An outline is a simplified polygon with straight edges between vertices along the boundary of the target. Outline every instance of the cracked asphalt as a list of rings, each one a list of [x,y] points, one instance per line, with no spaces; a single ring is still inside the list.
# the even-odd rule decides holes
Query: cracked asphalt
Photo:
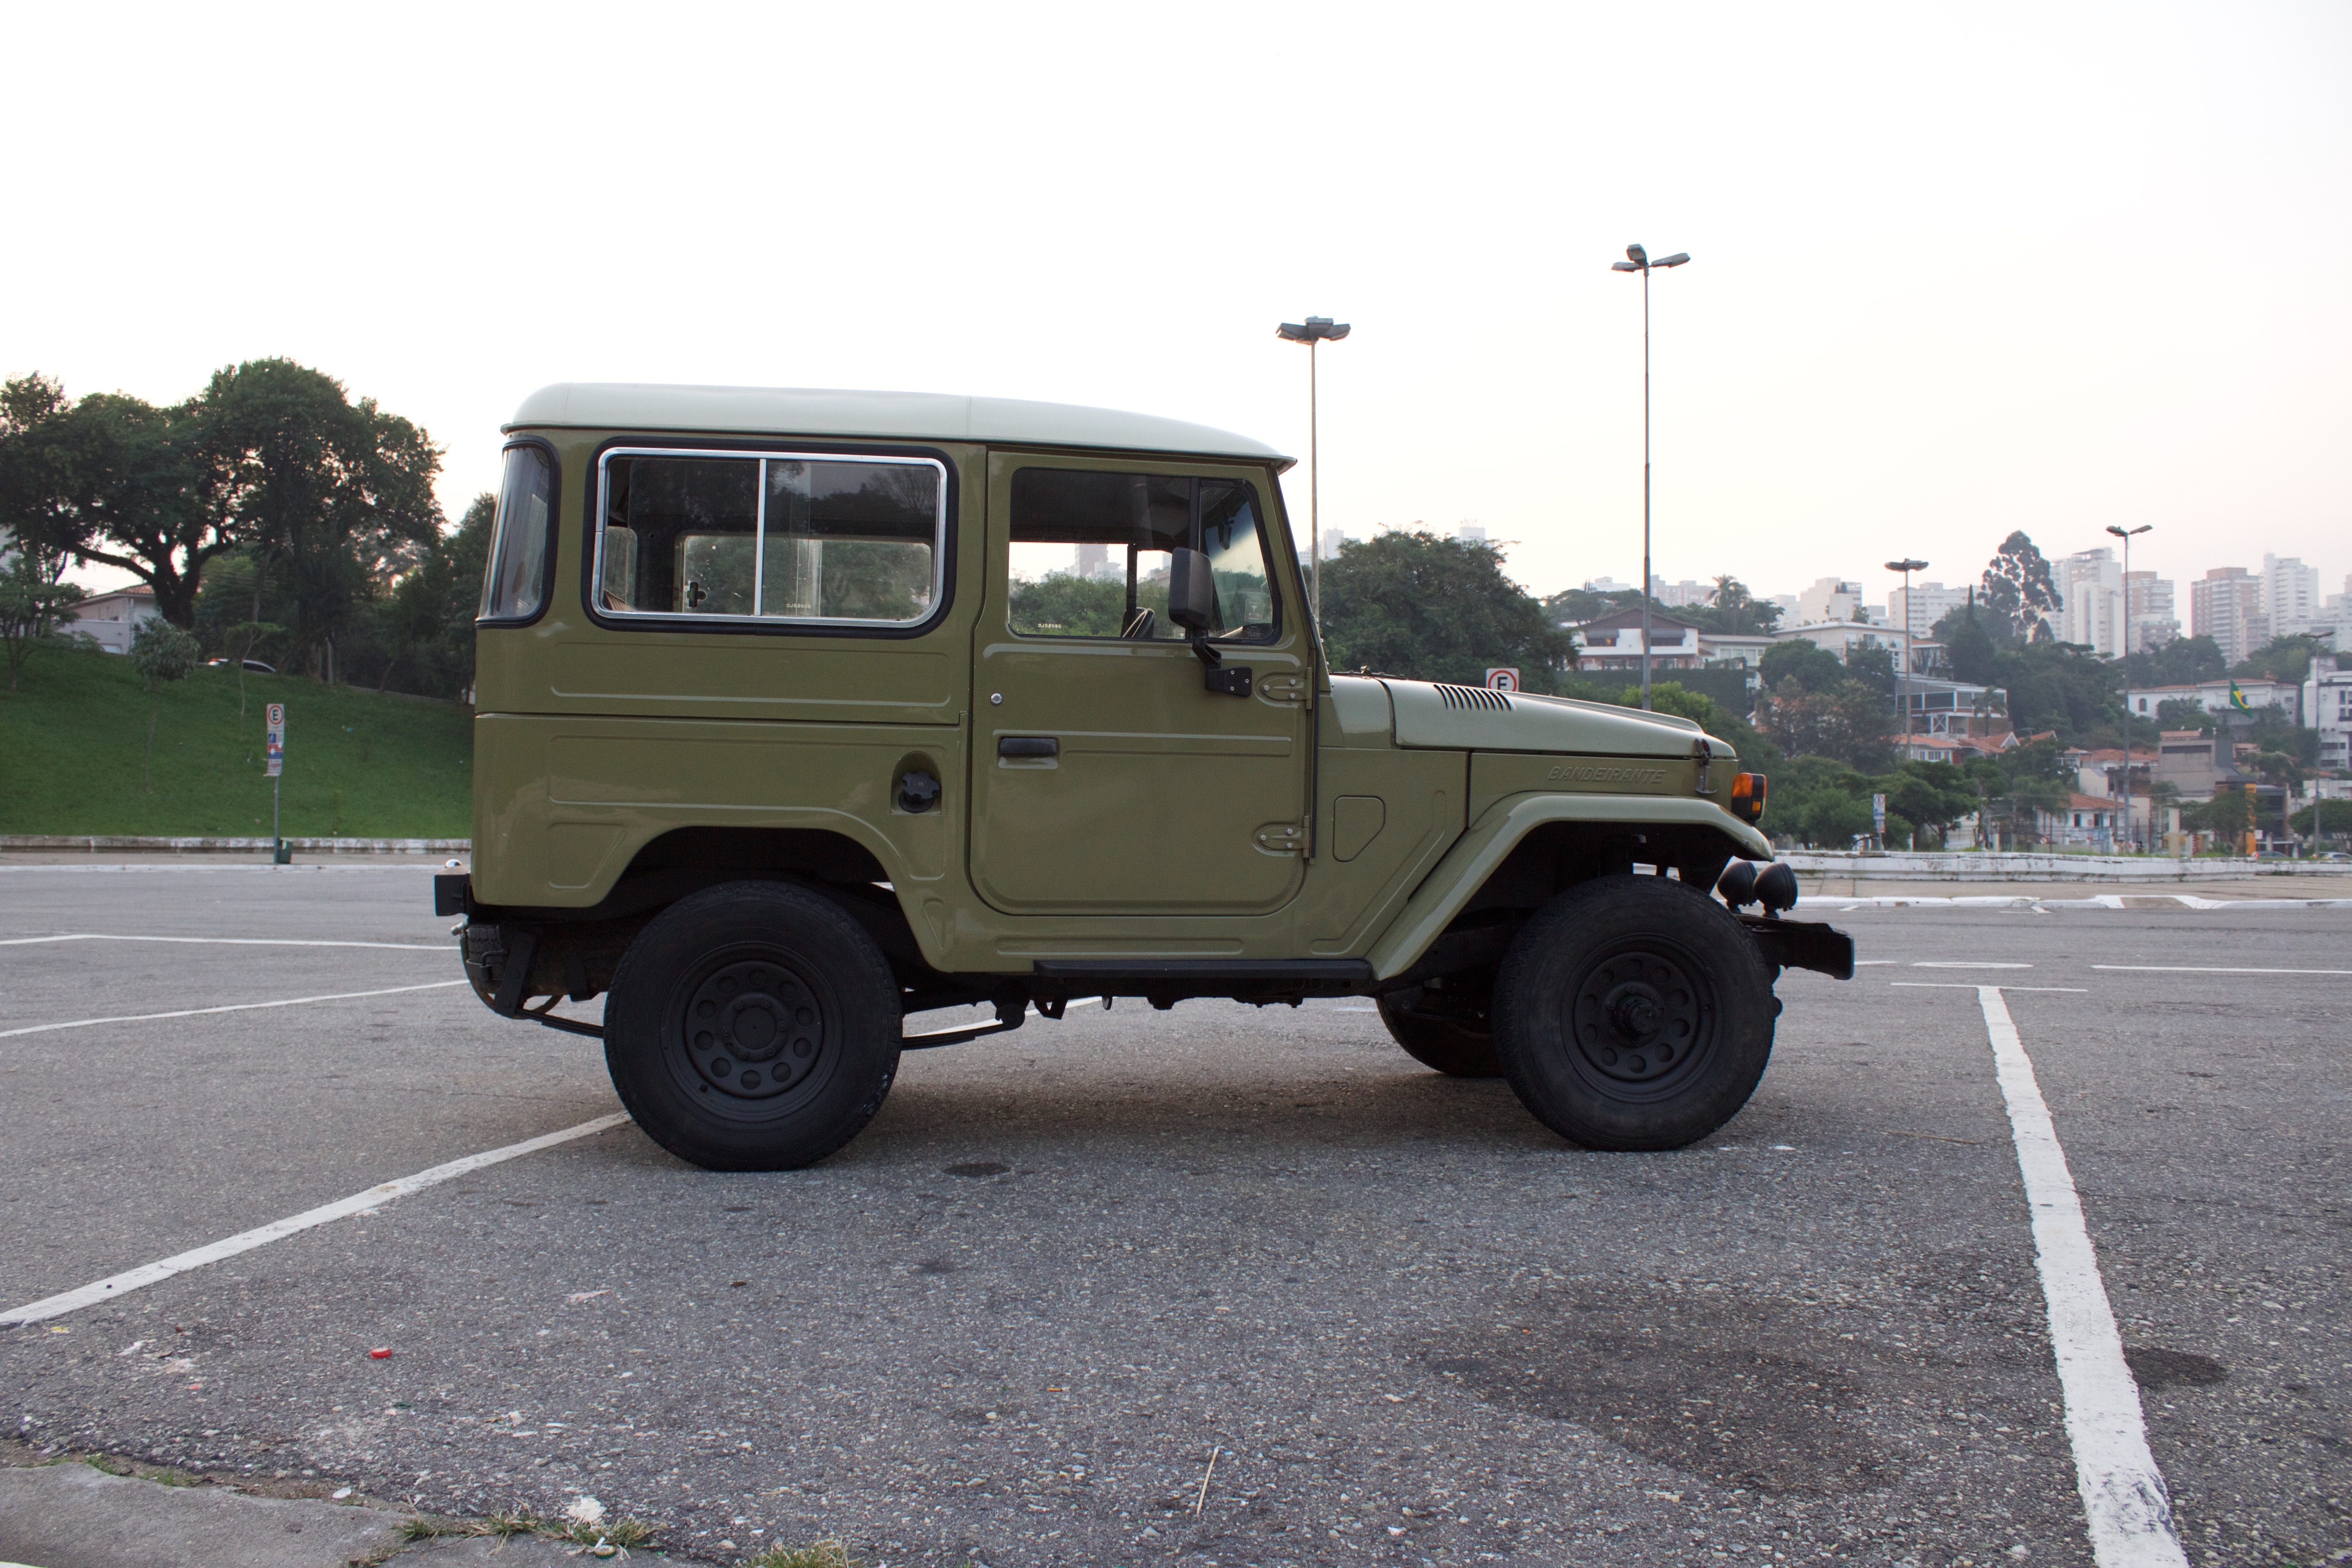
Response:
[[[2352,1546],[2352,1297],[2347,1295],[2346,976],[2102,971],[2096,964],[2352,970],[2352,910],[1910,910],[1842,913],[1870,963],[1852,984],[1791,973],[1774,1062],[1751,1106],[1706,1146],[1667,1155],[1593,1154],[1561,1144],[1496,1083],[1445,1080],[1391,1045],[1367,1004],[1084,1007],[997,1039],[914,1055],[873,1128],[824,1166],[793,1174],[720,1175],[684,1167],[627,1126],[527,1156],[0,1339],[9,1435],[222,1473],[333,1480],[438,1512],[560,1508],[583,1492],[656,1523],[672,1551],[727,1562],[774,1544],[837,1537],[875,1564],[2089,1563],[2021,1184],[1973,984],[2064,987],[2008,995],[2071,1163],[2192,1563],[2315,1564]],[[394,991],[458,977],[422,870],[37,868],[0,868],[0,940],[68,931],[416,943],[435,951],[83,942],[0,946],[0,1028],[364,991],[384,994],[0,1038],[0,1306],[30,1301],[465,1155],[615,1110],[595,1042],[492,1017],[461,987]]]

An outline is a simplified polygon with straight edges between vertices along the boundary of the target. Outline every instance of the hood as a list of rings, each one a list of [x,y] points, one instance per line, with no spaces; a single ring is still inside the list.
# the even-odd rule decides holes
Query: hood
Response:
[[[1705,735],[1697,724],[1679,717],[1606,704],[1455,685],[1382,679],[1392,704],[1394,741],[1398,747],[1503,752],[1691,758],[1696,745],[1705,744],[1713,758],[1727,761],[1735,754],[1727,742]]]

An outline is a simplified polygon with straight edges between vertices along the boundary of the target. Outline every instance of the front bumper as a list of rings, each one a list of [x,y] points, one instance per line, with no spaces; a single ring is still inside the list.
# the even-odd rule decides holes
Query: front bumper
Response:
[[[1853,938],[1823,923],[1801,921],[1743,913],[1738,917],[1756,942],[1762,958],[1780,968],[1803,968],[1822,973],[1840,980],[1852,980],[1855,967]]]

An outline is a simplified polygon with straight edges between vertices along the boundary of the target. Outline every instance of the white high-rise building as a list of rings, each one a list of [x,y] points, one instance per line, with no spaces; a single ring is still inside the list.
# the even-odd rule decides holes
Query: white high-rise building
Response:
[[[2283,637],[2310,631],[2321,618],[2322,600],[2317,568],[2305,566],[2297,557],[2280,558],[2265,552],[2263,570],[2263,605],[2269,618],[2272,637]]]
[[[2052,564],[2062,601],[2055,629],[2061,641],[2087,646],[2101,657],[2116,658],[2126,652],[2126,607],[2122,569],[2112,548],[2099,547],[2063,557]]]
[[[1967,585],[1948,588],[1937,582],[1922,582],[1912,584],[1906,604],[1906,590],[1898,586],[1889,593],[1885,624],[1906,629],[1913,637],[1922,639],[1930,637],[1936,625],[1951,612],[1962,608],[1969,599]]]
[[[2211,637],[2231,666],[2242,662],[2272,639],[2263,599],[2263,580],[2241,567],[2210,568],[2202,578],[2191,581],[2191,635]]]
[[[2180,630],[2176,609],[2175,584],[2150,571],[2126,573],[2125,584],[2130,651],[2142,652],[2157,648],[2179,637]]]
[[[1487,542],[1487,533],[1485,528],[1474,521],[1465,520],[1457,526],[1456,536],[1460,541],[1471,542]]]
[[[1818,580],[1797,596],[1797,616],[1800,624],[1811,625],[1828,622],[1845,622],[1859,620],[1863,589],[1861,584],[1833,576],[1827,576]]]

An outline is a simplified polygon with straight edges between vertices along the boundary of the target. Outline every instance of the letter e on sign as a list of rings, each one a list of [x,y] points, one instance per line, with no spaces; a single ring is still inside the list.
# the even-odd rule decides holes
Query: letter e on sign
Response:
[[[1509,692],[1520,689],[1520,673],[1517,668],[1497,667],[1487,668],[1486,672],[1486,684],[1488,689]]]
[[[266,707],[266,742],[267,761],[265,776],[276,777],[282,775],[286,724],[286,710],[282,703],[270,703]]]

